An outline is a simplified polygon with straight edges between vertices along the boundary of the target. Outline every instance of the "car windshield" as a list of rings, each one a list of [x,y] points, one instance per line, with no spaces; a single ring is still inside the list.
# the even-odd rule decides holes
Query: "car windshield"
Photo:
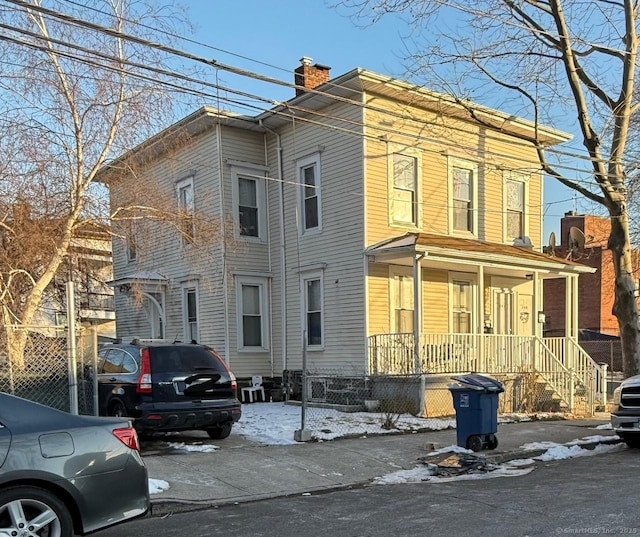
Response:
[[[216,358],[212,352],[203,347],[173,346],[175,347],[151,347],[152,365],[153,371],[158,373],[167,372],[189,371],[202,370],[213,370],[221,373],[226,372],[223,364]]]

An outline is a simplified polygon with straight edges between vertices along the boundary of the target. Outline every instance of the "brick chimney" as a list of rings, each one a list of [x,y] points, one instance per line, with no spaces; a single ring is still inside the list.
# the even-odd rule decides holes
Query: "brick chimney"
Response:
[[[571,227],[576,227],[582,231],[586,237],[586,247],[606,247],[611,229],[611,224],[610,219],[596,216],[576,214],[573,210],[565,214],[561,221],[561,246],[568,247],[569,239],[569,231]]]
[[[314,89],[330,80],[330,67],[318,64],[311,65],[312,59],[308,57],[304,57],[300,59],[301,64],[294,72],[294,78],[296,86],[302,86],[308,89]],[[303,94],[305,91],[296,87],[296,96]]]

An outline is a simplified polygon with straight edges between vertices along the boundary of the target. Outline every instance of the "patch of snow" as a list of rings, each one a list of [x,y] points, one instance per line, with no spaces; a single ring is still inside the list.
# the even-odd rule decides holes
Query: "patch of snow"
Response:
[[[604,430],[612,430],[612,424],[610,423],[605,423],[607,424],[602,424],[595,427],[595,429]]]
[[[597,443],[611,440],[620,438],[616,435],[595,435],[591,436],[585,437],[579,439],[575,439],[571,441],[566,443],[566,445],[593,443]]]
[[[569,446],[565,445],[557,445],[549,449],[543,454],[534,459],[542,461],[563,460],[578,457],[590,456],[622,449],[622,444],[597,444],[594,449],[588,449],[582,448],[578,445],[574,444]]]
[[[487,479],[501,477],[513,477],[525,475],[532,471],[534,468],[512,468],[506,465],[500,465],[494,470],[486,472],[467,473],[455,476],[436,476],[432,474],[433,470],[428,467],[423,465],[410,470],[402,470],[379,477],[374,480],[374,484],[380,485],[413,483],[426,482],[441,483],[454,481]]]
[[[208,444],[193,443],[175,442],[167,442],[166,445],[170,448],[176,450],[191,452],[203,452],[208,453],[216,451],[219,447],[214,445]]]
[[[149,478],[148,480],[149,494],[156,494],[167,490],[171,487],[168,482],[160,479]]]
[[[349,436],[364,436],[376,434],[392,434],[400,432],[434,431],[455,428],[456,422],[455,418],[436,419],[432,418],[420,418],[407,414],[400,415],[393,429],[387,430],[382,427],[385,417],[385,413],[358,412],[346,413],[333,409],[313,408],[312,417],[313,427],[306,427],[313,430],[314,438],[320,441],[344,437],[347,430]],[[301,407],[297,405],[288,405],[284,403],[253,403],[242,406],[242,419],[233,426],[232,434],[238,434],[255,441],[269,445],[283,445],[296,443],[293,439],[295,431],[301,428]]]

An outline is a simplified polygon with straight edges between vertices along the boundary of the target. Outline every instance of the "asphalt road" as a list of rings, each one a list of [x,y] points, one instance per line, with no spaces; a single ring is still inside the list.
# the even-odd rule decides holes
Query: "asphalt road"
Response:
[[[640,450],[625,449],[608,454],[539,464],[533,472],[525,476],[442,483],[427,483],[375,486],[318,495],[280,498],[253,503],[224,506],[210,510],[176,514],[160,518],[146,518],[100,532],[100,537],[173,537],[178,536],[201,537],[272,537],[396,537],[426,535],[512,537],[586,534],[591,535],[640,535],[640,504],[638,500],[640,475]]]

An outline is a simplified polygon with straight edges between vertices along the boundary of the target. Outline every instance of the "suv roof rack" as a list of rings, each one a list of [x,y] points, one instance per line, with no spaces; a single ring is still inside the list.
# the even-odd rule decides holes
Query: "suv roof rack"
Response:
[[[143,338],[134,338],[130,341],[132,345],[148,344],[168,344],[181,343],[181,341],[176,339],[176,340],[165,339]]]

